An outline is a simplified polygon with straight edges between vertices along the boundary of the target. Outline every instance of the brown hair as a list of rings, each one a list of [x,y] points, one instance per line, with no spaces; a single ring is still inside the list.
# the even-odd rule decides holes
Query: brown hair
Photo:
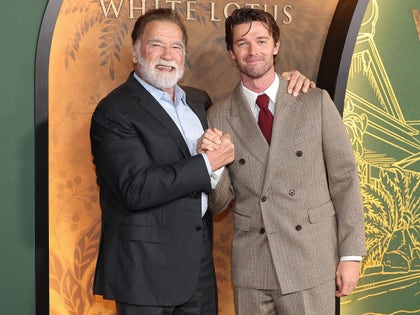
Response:
[[[160,21],[171,22],[175,24],[181,29],[185,46],[187,45],[187,41],[188,39],[186,30],[185,26],[181,20],[180,16],[176,12],[171,9],[167,8],[161,8],[159,9],[155,9],[147,11],[144,15],[140,16],[135,23],[131,36],[133,44],[143,35],[145,28],[148,23],[156,21]]]
[[[233,28],[237,25],[247,23],[249,23],[249,27],[250,29],[253,21],[260,22],[266,26],[275,43],[279,42],[280,36],[280,31],[278,26],[272,15],[260,9],[246,8],[241,8],[233,11],[231,15],[226,19],[225,24],[225,39],[227,50],[232,50],[233,46]]]

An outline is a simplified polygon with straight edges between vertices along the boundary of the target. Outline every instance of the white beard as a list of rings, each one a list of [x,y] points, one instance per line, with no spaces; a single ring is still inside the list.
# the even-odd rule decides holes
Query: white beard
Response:
[[[144,80],[150,84],[161,90],[173,88],[184,75],[184,67],[180,70],[177,65],[174,61],[156,60],[149,64],[145,59],[138,55],[138,60],[141,70],[141,74]],[[161,72],[155,69],[157,65],[160,65],[172,67],[175,69],[175,73]]]

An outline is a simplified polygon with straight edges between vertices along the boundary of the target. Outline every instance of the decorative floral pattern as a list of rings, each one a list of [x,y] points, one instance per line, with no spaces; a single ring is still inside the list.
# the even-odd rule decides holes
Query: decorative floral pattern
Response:
[[[117,17],[110,9],[106,17],[101,2],[107,7],[111,0],[63,0],[54,31],[49,68],[49,191],[50,285],[50,314],[96,315],[115,314],[114,303],[92,295],[92,285],[100,232],[100,210],[94,169],[90,152],[89,133],[90,117],[98,101],[114,88],[126,79],[131,69],[131,40],[129,35],[136,18],[130,18],[129,1],[124,1]],[[223,8],[229,1],[215,2],[218,21],[210,21],[210,2],[195,4],[194,21],[185,20],[189,37],[185,77],[181,83],[207,90],[215,102],[229,93],[237,83],[236,71],[225,49]],[[278,6],[292,5],[294,19],[289,25],[279,23],[283,31],[281,52],[277,60],[277,68],[283,70],[298,69],[314,80],[321,54],[323,40],[337,0],[330,0],[323,3],[323,8],[309,0],[298,1],[267,1],[268,9],[274,4]],[[215,217],[214,238],[214,254],[218,285],[220,315],[233,315],[233,296],[230,278],[230,245],[232,237],[232,215],[228,212]],[[180,15],[186,16],[186,1],[181,1],[179,8]],[[154,5],[155,1],[146,1],[148,7]]]

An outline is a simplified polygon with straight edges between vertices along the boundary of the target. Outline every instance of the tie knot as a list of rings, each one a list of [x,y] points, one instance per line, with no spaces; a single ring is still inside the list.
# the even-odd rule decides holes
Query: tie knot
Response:
[[[268,109],[269,99],[269,97],[265,94],[261,94],[260,96],[259,94],[256,100],[256,103],[259,107],[261,109]]]

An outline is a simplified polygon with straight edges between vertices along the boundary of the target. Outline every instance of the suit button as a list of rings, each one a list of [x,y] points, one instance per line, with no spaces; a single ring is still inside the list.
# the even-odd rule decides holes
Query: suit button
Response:
[[[244,165],[246,163],[245,159],[240,159],[239,162],[240,165]]]
[[[259,232],[260,234],[264,234],[265,233],[265,229],[264,228],[260,228]]]
[[[303,152],[299,150],[299,151],[296,152],[296,155],[297,157],[301,157],[303,154]]]
[[[202,227],[200,226],[196,226],[195,229],[197,231],[201,231]]]
[[[261,199],[261,202],[265,202],[267,199],[266,195],[265,197],[264,195]]]
[[[295,190],[294,189],[290,189],[288,193],[290,196],[294,196],[295,194]]]
[[[300,225],[298,225],[295,227],[296,231],[301,231],[302,230],[302,226]]]

